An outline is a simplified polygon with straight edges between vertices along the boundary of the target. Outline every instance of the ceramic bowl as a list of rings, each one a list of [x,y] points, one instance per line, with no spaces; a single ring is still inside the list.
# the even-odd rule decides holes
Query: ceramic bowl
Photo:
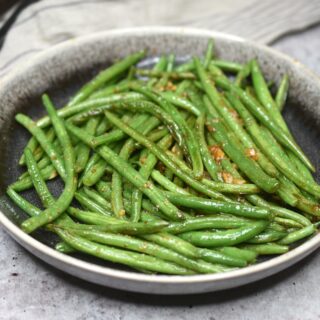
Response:
[[[277,85],[284,72],[290,75],[290,90],[289,103],[285,110],[285,116],[296,138],[315,165],[319,169],[319,131],[317,127],[320,120],[320,82],[318,78],[298,62],[272,49],[229,35],[198,29],[167,27],[148,27],[109,31],[71,40],[47,50],[28,62],[18,67],[0,81],[0,222],[5,230],[17,241],[30,252],[48,263],[68,273],[91,282],[120,289],[153,294],[189,294],[220,290],[243,285],[267,277],[292,265],[317,249],[320,243],[320,235],[316,235],[289,252],[245,268],[226,273],[189,276],[174,276],[141,274],[110,263],[100,262],[81,256],[70,256],[57,252],[52,248],[55,240],[42,231],[32,236],[26,234],[20,230],[18,225],[26,216],[9,201],[5,193],[6,186],[16,179],[21,170],[17,168],[17,160],[29,136],[14,122],[14,115],[21,111],[36,116],[43,114],[39,96],[44,92],[48,92],[52,97],[56,105],[63,105],[71,94],[100,69],[107,66],[111,62],[137,50],[148,49],[150,58],[173,52],[181,59],[204,54],[208,38],[215,38],[216,55],[221,58],[240,62],[244,62],[254,57],[258,59],[267,78],[273,79]],[[25,194],[30,199],[33,195]]]

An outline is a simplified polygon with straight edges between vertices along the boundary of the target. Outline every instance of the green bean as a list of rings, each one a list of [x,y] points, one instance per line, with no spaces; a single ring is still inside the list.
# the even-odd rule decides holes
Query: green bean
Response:
[[[203,114],[197,118],[196,125],[197,135],[200,147],[200,151],[202,156],[202,161],[210,176],[213,180],[217,180],[218,178],[218,167],[212,157],[209,151],[204,134],[205,130],[204,126],[205,122],[205,115]]]
[[[78,148],[76,160],[75,165],[75,171],[78,173],[83,171],[89,159],[90,153],[90,148],[84,144],[82,143],[81,143]],[[96,117],[92,117],[94,118],[89,119],[86,125],[85,130],[90,134],[95,134],[96,129],[98,125],[100,119]]]
[[[198,231],[192,231],[180,234],[179,237],[195,245],[203,247],[228,246],[238,244],[246,241],[252,238],[264,230],[268,226],[268,222],[264,221],[258,221],[250,223],[246,226],[238,228],[233,230],[212,232]]]
[[[242,154],[241,150],[237,147],[237,143],[228,135],[222,123],[219,122],[219,116],[213,109],[213,105],[222,110],[221,104],[223,100],[216,89],[213,84],[210,84],[210,80],[197,59],[194,59],[198,75],[212,105],[210,106],[209,100],[205,100],[207,108],[207,110],[211,116],[216,118],[215,122],[210,119],[210,123],[216,130],[213,134],[216,140],[222,144],[227,154],[252,181],[264,190],[268,192],[274,192],[278,186],[278,182],[274,179],[266,175],[254,161]]]
[[[140,237],[144,239],[157,244],[166,248],[170,249],[183,255],[190,258],[199,258],[199,253],[197,248],[188,242],[184,240],[177,236],[162,232],[161,233],[146,235]]]
[[[100,232],[86,231],[82,231],[78,230],[75,233],[89,240],[103,244],[110,245],[112,246],[147,254],[151,256],[154,256],[163,260],[172,262],[183,267],[202,273],[220,272],[228,269],[221,266],[215,266],[198,260],[194,260],[183,256],[169,249],[160,246],[156,244],[135,238],[130,236],[113,234],[104,233]]]
[[[68,254],[76,252],[76,250],[65,242],[61,241],[62,242],[58,242],[55,246],[55,250],[56,250],[62,253],[67,254]]]
[[[267,208],[277,217],[279,217],[287,219],[291,219],[299,223],[304,226],[306,226],[310,225],[310,221],[302,215],[300,214],[285,208],[283,208],[274,204],[268,202],[256,195],[248,195],[246,198],[252,203],[255,205],[262,207]]]
[[[214,137],[223,147],[223,149],[227,154],[252,181],[259,187],[267,192],[275,192],[279,185],[277,180],[269,176],[257,165],[255,161],[246,156],[240,148],[238,142],[232,137],[228,134],[226,129],[222,123],[220,123],[218,118],[214,118],[218,120],[210,119],[209,124],[216,130],[212,133]],[[217,115],[212,113],[213,109],[210,109],[211,116],[215,117]]]
[[[216,248],[216,250],[220,252],[235,258],[239,258],[244,260],[248,262],[246,263],[253,263],[255,260],[257,256],[257,254],[256,252],[249,249],[244,248],[230,247],[222,247],[220,248]]]
[[[40,160],[44,153],[44,151],[42,147],[39,144],[36,138],[34,137],[32,137],[27,144],[26,148],[28,148],[33,152],[35,160],[37,161]],[[46,132],[46,136],[49,142],[53,142],[53,141],[55,137],[55,133],[52,127]],[[25,160],[24,155],[23,153],[19,161],[19,165],[23,165],[25,164]]]
[[[160,126],[161,127],[159,127],[151,132],[147,135],[148,139],[152,141],[152,142],[156,142],[158,141],[167,135],[168,135],[169,131],[167,129]],[[142,148],[141,147],[139,143],[136,143],[136,148],[138,149]]]
[[[107,164],[106,163],[103,159],[100,158],[96,163],[92,165],[90,169],[83,175],[82,180],[82,184],[85,186],[91,186],[93,185],[102,178],[106,171]]]
[[[54,200],[47,187],[42,177],[39,169],[30,149],[26,148],[24,151],[26,164],[27,164],[29,175],[33,182],[33,184],[40,198],[42,203],[46,208],[53,204]]]
[[[310,183],[310,181],[306,181],[303,176],[300,175],[283,159],[285,155],[284,153],[279,153],[279,149],[276,144],[270,142],[274,142],[272,135],[268,131],[261,127],[260,132],[260,136],[256,136],[257,142],[258,144],[258,138],[260,144],[264,146],[264,151],[269,157],[269,158],[287,178],[291,180],[295,183],[301,188],[312,194],[317,197],[319,197],[320,187],[317,183]]]
[[[303,225],[299,223],[294,220],[285,218],[277,217],[275,217],[274,220],[277,223],[281,225],[286,227],[287,228],[302,228],[303,226]]]
[[[115,170],[112,176],[112,194],[111,201],[114,213],[121,217],[126,213],[123,207],[122,190],[122,178],[120,174]],[[155,117],[150,118],[146,115],[140,115],[144,120],[144,125],[137,129],[141,134],[146,135],[153,129],[158,126],[160,122]],[[129,138],[123,146],[118,156],[124,159],[124,160],[128,160],[130,156],[135,149],[135,140]]]
[[[182,64],[181,64],[174,69],[178,72],[185,72],[190,71],[194,69],[194,65],[193,61],[188,61],[186,62]]]
[[[283,238],[287,235],[287,232],[279,231],[270,228],[268,229],[248,240],[247,242],[251,244],[258,244],[272,242],[279,240]]]
[[[98,193],[98,192],[91,188],[85,187],[84,186],[83,190],[86,195],[92,200],[96,202],[97,204],[103,208],[107,208],[111,213],[112,211],[112,209],[110,201],[108,201]]]
[[[193,73],[189,72],[180,72],[170,71],[172,72],[164,71],[158,71],[147,69],[135,69],[135,74],[139,76],[143,76],[159,78],[164,78],[164,77],[169,79],[176,80],[191,79],[195,79],[195,75]]]
[[[208,262],[212,263],[216,263],[232,267],[244,267],[248,264],[245,260],[238,257],[233,257],[212,249],[200,248],[198,250],[200,258]]]
[[[276,94],[275,101],[278,108],[280,112],[282,111],[286,101],[289,87],[289,78],[287,74],[285,74],[282,78],[278,90]]]
[[[107,118],[119,128],[125,132],[134,139],[147,148],[172,171],[177,176],[187,184],[194,188],[196,190],[217,199],[225,200],[226,198],[214,191],[214,189],[218,191],[223,190],[223,192],[237,192],[235,193],[248,192],[246,190],[247,186],[243,185],[235,185],[220,183],[210,182],[210,190],[202,183],[196,180],[190,175],[186,172],[177,166],[167,155],[163,153],[159,147],[133,129],[126,125],[120,120],[115,116],[108,112],[106,112]],[[253,187],[249,185],[250,192],[252,192],[251,187]],[[255,186],[253,192],[257,192]]]
[[[33,153],[36,150],[39,145],[39,143],[37,139],[30,139],[27,144],[25,148],[27,148],[31,150]],[[25,160],[24,155],[23,153],[21,157],[19,160],[19,165],[23,165],[25,164]]]
[[[30,176],[27,176],[27,177],[17,181],[10,185],[10,189],[11,188],[17,192],[23,191],[29,189],[33,187],[33,184],[31,179]],[[54,179],[57,175],[57,173],[55,169],[51,164],[43,169],[40,170],[40,173],[43,179],[46,180],[50,180]]]
[[[294,231],[290,233],[285,237],[281,239],[278,243],[282,245],[288,245],[300,240],[306,237],[310,236],[314,234],[316,230],[315,226],[311,224],[311,225],[305,227],[296,231]]]
[[[92,161],[89,160],[88,164],[84,171],[79,183],[81,186],[82,182],[85,186],[92,186],[103,177],[107,168],[107,164],[99,155],[95,153],[92,158]],[[115,147],[110,143],[114,143],[120,139],[124,138],[125,136],[122,131],[116,129],[107,134],[108,144],[113,147],[115,151],[119,145]],[[145,120],[145,115],[139,115],[132,118],[131,122],[134,127],[139,127]],[[126,116],[122,116],[124,121],[130,120],[130,118]],[[107,143],[107,141],[104,142]]]
[[[239,100],[233,100],[233,105],[242,118],[245,124],[246,128],[262,151],[266,154],[271,162],[284,174],[291,180],[292,180],[298,185],[305,190],[316,196],[319,194],[320,188],[318,185],[308,183],[300,176],[293,170],[288,165],[279,154],[279,149],[274,144],[269,142],[270,140],[270,135],[266,133],[266,131],[262,130],[262,127],[259,127],[257,123],[251,114],[250,114]]]
[[[161,93],[162,98],[163,97],[169,102],[176,106],[189,112],[197,116],[201,115],[200,114],[200,112],[198,108],[189,101],[172,92],[165,92]]]
[[[249,245],[243,245],[242,248],[245,249],[251,250],[258,254],[259,255],[268,255],[283,254],[289,251],[289,247],[285,245],[280,245],[273,243],[268,243],[264,244],[259,244],[253,245],[255,244]]]
[[[83,183],[83,181],[84,177],[91,176],[92,172],[92,171],[95,172],[96,170],[95,168],[94,171],[93,171],[93,167],[97,165],[98,163],[102,161],[101,157],[96,153],[93,153],[89,159],[84,169],[80,178],[79,177],[78,187],[80,187]]]
[[[170,54],[168,57],[167,65],[166,70],[166,71],[170,72],[173,71],[176,57],[175,58],[175,54]]]
[[[38,157],[36,153],[33,154],[34,159],[37,161],[39,160],[39,163],[38,161],[37,165],[40,170],[45,168],[51,164],[51,162],[50,158],[46,155],[43,156],[43,150],[40,146],[41,152],[41,157]],[[58,153],[62,155],[62,151],[59,143],[57,139],[55,140],[54,141],[53,140],[55,136],[55,134],[51,136],[53,137],[51,141],[51,137],[48,137],[50,135],[46,134],[50,142],[53,141],[53,144],[53,146]],[[28,170],[21,175],[19,176],[18,180],[22,180],[25,178],[29,176]],[[51,128],[52,130],[52,132],[54,132],[53,128]],[[25,163],[25,159],[23,156],[24,161]]]
[[[167,64],[167,57],[165,56],[161,56],[157,62],[153,67],[152,70],[155,71],[162,71],[166,70]],[[157,81],[157,79],[153,78],[154,79],[150,79],[147,83],[147,86],[148,88],[152,88]]]
[[[257,147],[252,140],[250,136],[244,129],[241,125],[238,119],[234,118],[237,116],[236,112],[224,97],[220,96],[221,97],[219,107],[214,105],[213,106],[220,115],[224,120],[230,129],[236,134],[240,141],[246,149],[245,149],[249,156],[251,156],[261,167],[267,174],[273,177],[278,177],[279,174],[277,170],[273,165],[264,155]],[[233,98],[234,97],[227,94],[226,96],[229,98],[232,104]]]
[[[207,217],[191,218],[183,222],[171,223],[163,229],[163,232],[167,232],[173,234],[177,234],[192,231],[206,229],[229,229],[242,227],[247,226],[249,222],[245,220],[237,219],[233,217],[227,217],[219,215],[217,216]]]
[[[208,42],[207,47],[203,64],[204,68],[207,69],[210,63],[213,56],[214,43],[212,39],[209,39]]]
[[[185,95],[186,92],[185,92],[188,87],[190,87],[191,83],[189,80],[184,80],[180,82],[177,86],[176,91],[175,90],[176,95],[182,96]]]
[[[129,68],[140,60],[145,56],[145,52],[138,52],[133,54],[126,57],[122,60],[114,64],[108,68],[101,72],[89,82],[83,86],[69,102],[67,106],[72,106],[78,103],[83,101],[95,91],[98,89],[108,81],[114,78]]]
[[[203,166],[200,153],[199,146],[197,142],[193,131],[189,127],[182,116],[173,105],[166,100],[160,96],[147,89],[137,85],[132,85],[132,89],[139,92],[143,94],[150,99],[161,106],[172,118],[177,124],[182,133],[185,138],[184,141],[185,145],[178,144],[184,150],[186,145],[188,152],[185,153],[188,158],[189,155],[193,167],[193,171],[196,178],[201,178],[203,173]]]
[[[181,188],[177,186],[163,175],[157,170],[153,170],[151,174],[151,176],[156,182],[167,190],[170,191],[187,195],[189,195],[189,194],[186,190]]]
[[[74,193],[76,189],[77,181],[74,171],[74,154],[70,139],[65,128],[63,123],[57,114],[55,109],[50,101],[48,96],[44,95],[43,100],[44,104],[53,124],[55,131],[63,150],[64,157],[65,173],[66,171],[65,187],[62,193],[55,203],[44,211],[40,216],[32,217],[24,221],[21,226],[25,232],[29,233],[42,226],[54,220],[60,216],[69,206],[73,198]]]
[[[234,82],[237,87],[242,87],[244,82],[246,78],[248,78],[251,72],[251,61],[250,61],[244,65],[242,69],[238,71],[235,81],[236,82]]]
[[[112,166],[116,170],[135,186],[141,190],[155,205],[159,206],[160,210],[166,215],[170,218],[176,220],[180,220],[184,218],[184,214],[173,205],[156,189],[152,183],[143,177],[126,161],[121,158],[109,148],[106,145],[101,147],[96,150],[104,160]],[[68,130],[73,134],[77,135],[83,141],[89,145],[92,138],[88,135],[77,128],[70,124],[67,125]]]
[[[66,178],[66,172],[65,170],[63,161],[60,155],[53,146],[48,140],[45,134],[42,129],[38,128],[35,122],[25,115],[21,114],[19,114],[14,118],[22,125],[33,135],[34,135],[50,159],[53,165],[61,177],[65,180]]]
[[[227,80],[228,80],[228,78],[220,68],[212,64],[210,64],[209,67],[208,74],[212,74],[214,78],[215,77],[218,76],[223,78]],[[201,84],[200,85],[201,87]]]
[[[287,152],[288,158],[289,158],[292,164],[293,168],[299,170],[297,171],[304,176],[302,177],[311,183],[316,183],[311,173],[306,167],[292,152],[288,151]]]
[[[265,208],[252,206],[233,202],[225,202],[209,199],[187,195],[176,194],[169,192],[165,193],[165,195],[170,201],[176,205],[199,210],[203,213],[217,213],[222,212],[253,219],[271,219],[272,215],[269,209]]]
[[[140,94],[132,92],[127,92],[125,93],[116,94],[103,98],[99,98],[91,100],[86,101],[73,106],[64,107],[58,110],[57,111],[59,117],[64,118],[70,117],[75,115],[79,113],[88,112],[93,109],[103,106],[108,106],[118,102],[122,102],[135,101],[144,97]],[[46,116],[37,121],[36,124],[38,127],[43,128],[49,125],[51,122],[50,117]]]
[[[132,211],[131,220],[134,222],[138,222],[140,218],[141,207],[143,194],[139,189],[135,189],[132,193],[131,199],[132,207]],[[149,179],[151,173],[158,160],[157,159],[152,153],[148,153],[147,157],[144,158],[140,157],[140,162],[141,162],[143,158],[143,164],[142,162],[139,172],[144,178]],[[169,148],[172,142],[172,139],[170,135],[165,135],[158,144],[160,148],[165,150],[165,149]]]
[[[69,229],[78,230],[90,230],[94,231],[96,230],[106,232],[115,233],[119,233],[135,235],[139,235],[152,233],[156,233],[162,230],[168,223],[164,221],[160,221],[144,223],[131,223],[122,223],[118,220],[113,218],[92,212],[87,212],[74,208],[69,210],[70,214],[85,224],[76,224],[74,225],[62,224],[61,227]]]
[[[108,206],[101,206],[101,204],[97,203],[96,202],[94,198],[94,200],[90,198],[85,194],[81,192],[76,192],[75,195],[76,200],[80,203],[82,207],[93,212],[99,213],[102,215],[108,216],[112,216],[113,214],[111,208]]]
[[[98,89],[100,90],[95,91],[89,96],[88,100],[91,100],[103,98],[114,94],[123,92],[128,90],[129,88],[130,80],[128,79],[126,80],[122,80],[122,81],[118,83],[112,84],[104,88]]]
[[[30,216],[32,216],[31,217],[40,215],[42,212],[40,209],[33,205],[21,196],[13,189],[10,187],[8,188],[7,189],[7,194],[16,205]]]
[[[230,91],[234,91],[240,98],[253,115],[274,134],[277,140],[285,147],[286,147],[294,153],[311,171],[315,171],[314,167],[303,153],[300,148],[282,129],[274,122],[263,108],[263,107],[256,102],[253,98],[244,91],[219,77],[215,78],[215,83],[222,88]]]
[[[57,232],[62,239],[75,249],[88,254],[93,255],[99,258],[110,261],[127,265],[131,267],[135,267],[156,272],[172,274],[176,274],[185,275],[192,274],[195,272],[176,265],[148,255],[131,252],[110,247],[105,245],[101,245],[77,236],[73,235],[72,233],[65,230],[57,229]]]
[[[242,70],[244,66],[241,64],[234,62],[224,60],[214,59],[212,60],[211,60],[210,64],[220,68],[222,70],[228,72],[236,73],[241,71]]]
[[[182,135],[177,125],[173,120],[170,115],[152,102],[144,101],[137,101],[129,104],[127,103],[123,104],[121,103],[110,106],[114,109],[120,108],[126,108],[132,111],[137,111],[145,113],[149,113],[161,120],[166,125],[168,129],[172,134],[178,142],[179,144],[183,143]],[[125,133],[119,130],[114,130],[113,134],[108,133],[99,137],[94,137],[90,143],[91,146],[94,147],[104,144],[117,141],[125,137]],[[101,108],[103,113],[106,109],[110,109],[108,105],[108,108]]]
[[[259,100],[265,108],[275,123],[287,133],[291,139],[291,135],[289,132],[287,125],[282,117],[278,107],[273,98],[269,90],[266,82],[261,71],[258,63],[256,59],[254,59],[251,64],[252,70],[252,75],[253,85],[257,96]]]

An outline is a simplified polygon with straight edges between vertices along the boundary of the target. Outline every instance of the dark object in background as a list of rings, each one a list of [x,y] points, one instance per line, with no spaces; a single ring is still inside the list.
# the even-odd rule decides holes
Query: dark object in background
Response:
[[[0,16],[6,13],[12,6],[18,2],[20,1],[14,0],[0,0]]]
[[[7,32],[8,32],[18,16],[27,6],[40,0],[20,0],[13,12],[11,14],[7,19],[0,29],[0,49],[2,48]],[[10,8],[15,4],[18,2],[16,1],[12,1],[0,0],[0,12],[1,16],[3,14]]]

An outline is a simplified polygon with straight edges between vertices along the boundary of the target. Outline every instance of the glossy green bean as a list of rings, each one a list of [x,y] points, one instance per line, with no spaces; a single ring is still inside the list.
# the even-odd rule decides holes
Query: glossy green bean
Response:
[[[190,242],[195,245],[202,247],[207,247],[226,246],[235,245],[246,241],[252,238],[256,235],[260,233],[268,226],[268,222],[264,221],[257,221],[247,225],[233,230],[223,231],[210,232],[200,231],[192,231],[180,234],[179,237],[185,240]]]
[[[270,117],[263,107],[256,102],[252,97],[243,90],[233,85],[233,84],[218,77],[215,79],[215,83],[221,88],[235,92],[246,106],[260,122],[273,132],[279,142],[285,147],[292,151],[310,170],[314,172],[315,170],[313,166],[308,159],[301,150],[299,146],[281,129]]]
[[[133,267],[141,268],[149,271],[172,274],[176,274],[185,275],[192,274],[195,272],[176,265],[148,255],[136,253],[118,249],[104,245],[101,245],[85,239],[81,237],[73,235],[72,233],[58,228],[57,232],[62,239],[75,249],[82,252],[92,255],[105,260],[123,264]]]
[[[70,139],[66,130],[64,124],[58,116],[55,109],[50,101],[48,96],[44,95],[43,100],[44,104],[53,124],[55,131],[63,150],[64,158],[64,162],[66,174],[65,185],[64,189],[62,193],[57,200],[40,215],[35,217],[32,217],[24,221],[21,226],[25,232],[29,233],[46,224],[54,220],[60,216],[69,206],[73,198],[74,193],[76,189],[77,181],[74,170],[74,165],[75,159],[72,145]]]
[[[285,105],[288,93],[289,85],[289,78],[287,74],[285,74],[282,78],[276,94],[275,101],[278,108],[280,112],[282,111]]]
[[[78,230],[75,233],[89,240],[103,244],[110,245],[112,246],[147,254],[151,256],[154,256],[163,260],[172,262],[176,264],[194,271],[201,273],[210,273],[221,272],[228,269],[221,266],[215,266],[198,260],[194,260],[186,257],[174,251],[150,242],[138,239],[130,236],[113,234],[104,233],[100,232],[86,231],[82,231]]]
[[[165,193],[166,197],[173,203],[179,206],[196,209],[201,211],[203,213],[217,213],[221,212],[252,219],[271,219],[272,215],[270,210],[266,208],[247,205],[234,202],[225,202],[209,199],[187,195],[176,194],[169,192]]]
[[[25,115],[21,114],[17,114],[15,118],[18,122],[26,128],[31,134],[35,136],[42,148],[43,148],[50,159],[53,165],[59,174],[63,179],[66,179],[66,173],[62,157],[60,155],[47,138],[43,130],[37,126],[35,122]]]
[[[69,100],[68,106],[72,106],[78,103],[83,101],[95,91],[98,89],[108,81],[114,78],[129,68],[140,60],[145,56],[145,52],[141,51],[133,54],[126,57],[122,60],[112,65],[108,68],[102,71],[90,81],[82,87],[70,101]]]
[[[316,230],[315,226],[311,224],[311,225],[308,226],[298,230],[294,231],[290,233],[285,237],[281,239],[278,243],[282,245],[288,245],[307,237],[308,237],[314,234]]]
[[[265,244],[259,244],[253,245],[255,244],[249,245],[244,245],[240,248],[251,250],[258,254],[259,255],[268,255],[283,254],[289,251],[289,247],[285,245],[279,245],[275,243],[267,243]]]
[[[203,174],[203,166],[200,153],[200,149],[195,136],[194,132],[190,129],[185,120],[175,107],[165,99],[149,90],[138,85],[135,84],[131,86],[133,90],[143,94],[154,102],[158,104],[164,110],[169,114],[178,126],[182,133],[185,138],[184,140],[184,144],[178,144],[184,150],[187,148],[186,156],[189,157],[192,164],[193,171],[196,178],[201,178]]]

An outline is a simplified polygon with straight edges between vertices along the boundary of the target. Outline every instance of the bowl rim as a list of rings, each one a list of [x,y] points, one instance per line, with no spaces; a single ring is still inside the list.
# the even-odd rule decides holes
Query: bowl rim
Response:
[[[317,234],[300,245],[286,253],[263,262],[239,269],[222,273],[181,276],[171,275],[149,275],[128,271],[124,271],[98,265],[75,258],[59,252],[37,240],[30,235],[25,233],[2,212],[0,210],[0,224],[21,244],[25,244],[28,248],[33,248],[52,259],[60,261],[67,265],[81,270],[109,277],[136,282],[167,284],[181,284],[211,282],[216,282],[224,280],[236,279],[260,273],[286,264],[290,261],[297,261],[313,251],[320,246],[320,233]],[[244,39],[240,37],[220,32],[197,28],[187,27],[173,27],[154,26],[150,27],[139,27],[110,30],[95,33],[68,40],[45,50],[37,54],[25,63],[20,63],[1,79],[1,83],[3,87],[21,74],[22,74],[35,64],[54,56],[56,54],[73,47],[105,37],[113,37],[126,35],[130,35],[134,36],[138,34],[152,35],[163,34],[181,35],[185,34],[195,36],[219,38],[232,41],[243,42],[260,50],[266,51],[275,56],[285,60],[306,72],[317,84],[320,90],[320,78],[297,60],[292,58],[287,55],[267,46]]]

